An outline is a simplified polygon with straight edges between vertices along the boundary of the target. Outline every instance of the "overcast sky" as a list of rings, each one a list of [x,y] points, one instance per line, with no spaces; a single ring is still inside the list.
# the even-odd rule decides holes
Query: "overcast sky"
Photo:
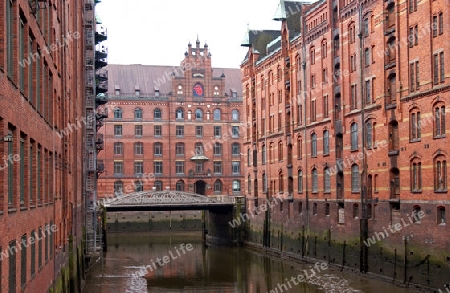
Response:
[[[182,60],[189,41],[194,45],[198,34],[202,47],[207,41],[212,57],[212,67],[238,68],[246,53],[246,48],[240,46],[248,23],[251,29],[280,29],[282,23],[272,20],[280,0],[135,0],[103,0],[97,7],[97,13],[108,31],[108,63],[113,64],[179,65]]]

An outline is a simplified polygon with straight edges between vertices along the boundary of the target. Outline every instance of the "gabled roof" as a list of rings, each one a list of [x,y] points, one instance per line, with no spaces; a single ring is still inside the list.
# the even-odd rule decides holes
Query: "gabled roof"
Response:
[[[134,94],[137,85],[141,94],[153,94],[155,90],[159,90],[161,96],[169,94],[172,90],[172,79],[183,76],[184,72],[181,66],[139,65],[135,64],[131,65],[125,65],[109,64],[106,68],[108,71],[108,90],[112,95],[116,89],[120,89],[120,92],[124,94]],[[241,73],[239,68],[212,68],[213,72],[213,78],[220,78],[223,73],[225,76],[225,92],[236,91],[239,97],[242,96]]]

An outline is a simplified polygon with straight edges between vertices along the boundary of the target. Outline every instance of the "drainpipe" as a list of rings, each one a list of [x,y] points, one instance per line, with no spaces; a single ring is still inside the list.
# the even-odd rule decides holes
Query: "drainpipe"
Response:
[[[368,269],[368,248],[363,242],[367,240],[368,234],[367,206],[366,193],[367,186],[366,185],[367,171],[365,146],[366,148],[365,125],[365,111],[364,88],[364,66],[363,62],[364,42],[364,37],[367,32],[363,32],[363,21],[362,17],[363,15],[362,10],[363,8],[361,2],[359,5],[359,27],[360,25],[358,36],[360,40],[359,48],[360,54],[360,79],[361,123],[362,145],[362,152],[363,156],[362,163],[362,169],[360,186],[361,208],[360,231],[360,272],[366,273]]]
[[[305,27],[306,25],[303,8],[302,11],[301,21],[302,27],[302,56],[303,86],[303,119],[304,127],[303,131],[304,135],[304,142],[305,164],[304,163],[305,176],[306,212],[306,228],[304,238],[305,236],[305,255],[307,255],[309,237],[310,223],[310,209],[309,198],[308,177],[308,173],[307,167],[308,169],[307,140],[307,109],[306,105],[307,95],[307,87],[306,82],[307,84],[306,65],[306,47],[305,40],[306,42],[305,34],[306,32]]]

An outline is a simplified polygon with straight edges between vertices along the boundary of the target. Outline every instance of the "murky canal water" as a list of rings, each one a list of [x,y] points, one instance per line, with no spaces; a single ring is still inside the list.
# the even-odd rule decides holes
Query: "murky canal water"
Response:
[[[108,250],[102,261],[96,264],[89,272],[88,278],[83,293],[98,293],[123,292],[127,293],[156,292],[226,292],[259,293],[303,292],[307,293],[326,292],[406,293],[413,291],[379,281],[366,279],[347,273],[342,273],[337,269],[329,267],[324,263],[312,264],[303,264],[293,263],[272,257],[264,256],[247,249],[216,246],[204,247],[200,234],[193,233],[187,234],[109,234],[108,239]],[[148,271],[147,280],[141,276]]]

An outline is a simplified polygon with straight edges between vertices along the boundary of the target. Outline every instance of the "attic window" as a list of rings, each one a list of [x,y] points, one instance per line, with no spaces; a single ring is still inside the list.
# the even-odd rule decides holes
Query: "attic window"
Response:
[[[155,89],[155,97],[159,97],[160,94],[159,89]]]
[[[116,85],[115,86],[115,95],[118,95],[116,96],[120,95],[120,86]]]
[[[232,97],[235,98],[237,98],[237,92],[233,91],[232,93]]]
[[[140,90],[139,86],[136,85],[135,88],[135,94],[136,96],[140,96]]]

